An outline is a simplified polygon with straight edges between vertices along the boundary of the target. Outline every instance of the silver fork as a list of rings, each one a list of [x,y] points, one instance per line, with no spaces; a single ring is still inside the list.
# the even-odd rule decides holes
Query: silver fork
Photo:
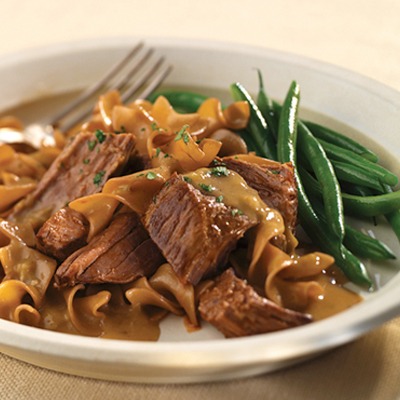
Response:
[[[11,128],[0,128],[0,143],[17,144],[24,144],[36,149],[43,145],[55,145],[53,134],[55,128],[66,131],[90,115],[94,104],[84,105],[88,100],[101,92],[115,89],[120,91],[123,103],[131,99],[145,98],[150,94],[162,83],[171,71],[172,67],[166,63],[163,56],[152,59],[154,49],[143,50],[145,44],[141,42],[130,51],[106,72],[102,78],[83,91],[78,97],[64,107],[44,124],[31,124],[25,127],[24,131],[18,131]]]

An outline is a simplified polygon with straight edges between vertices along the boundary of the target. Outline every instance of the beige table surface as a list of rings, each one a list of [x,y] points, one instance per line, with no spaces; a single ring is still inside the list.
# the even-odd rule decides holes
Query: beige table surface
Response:
[[[303,55],[331,63],[361,73],[400,91],[400,0],[394,0],[273,0],[202,0],[198,1],[182,0],[115,0],[111,1],[93,0],[0,0],[0,55],[40,46],[74,40],[103,37],[130,36],[179,37],[228,41],[276,49]],[[268,375],[229,382],[195,385],[147,385],[116,383],[69,376],[46,370],[0,355],[0,399],[7,399],[263,399],[375,399],[379,400],[400,399],[400,319],[397,319],[354,342],[306,363]]]

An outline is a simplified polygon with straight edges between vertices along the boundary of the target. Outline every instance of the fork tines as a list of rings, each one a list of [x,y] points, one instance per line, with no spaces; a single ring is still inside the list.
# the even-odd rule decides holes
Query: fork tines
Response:
[[[155,56],[154,49],[144,49],[144,42],[140,42],[106,72],[102,78],[86,89],[74,100],[53,117],[49,124],[53,126],[60,126],[61,121],[67,119],[62,125],[62,130],[67,130],[90,115],[92,110],[94,97],[109,90],[120,90],[123,102],[133,99],[141,98],[145,98],[159,86],[165,79],[171,71],[172,67],[166,63],[164,56]],[[91,100],[91,104],[83,104]],[[71,118],[67,118],[72,114]]]

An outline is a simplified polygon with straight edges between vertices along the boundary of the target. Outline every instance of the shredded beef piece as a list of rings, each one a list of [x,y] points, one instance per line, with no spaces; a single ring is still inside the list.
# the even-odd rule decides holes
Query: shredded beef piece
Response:
[[[235,276],[232,269],[228,269],[221,275],[215,279],[215,285],[211,287],[201,294],[200,299],[199,309],[201,317],[213,325],[228,338],[247,336],[281,330],[306,324],[312,321],[311,316],[280,307],[266,298],[259,296],[252,287],[243,280]]]
[[[120,173],[125,165],[135,145],[135,137],[131,134],[112,134],[108,133],[99,141],[94,133],[85,131],[78,134],[63,150],[44,175],[35,190],[16,206],[10,218],[15,220],[22,220],[33,214],[46,213],[45,219],[74,199],[101,191],[104,184],[109,177]],[[34,225],[40,225],[45,221],[43,220]]]
[[[228,157],[222,158],[222,161],[227,168],[240,174],[249,186],[258,191],[261,198],[268,206],[277,210],[281,213],[287,225],[294,231],[297,219],[297,190],[293,167],[291,163],[280,163],[271,161],[269,165],[263,166],[245,161]]]
[[[202,279],[214,274],[226,264],[230,253],[235,247],[237,242],[249,228],[256,224],[245,215],[233,215],[231,208],[222,203],[216,202],[215,197],[204,195],[176,174],[168,180],[146,212],[144,219],[144,224],[150,235],[174,270],[184,283],[190,282],[195,285]]]
[[[38,249],[49,256],[54,258],[59,261],[65,260],[68,256],[86,244],[86,240],[89,230],[89,224],[84,215],[68,207],[65,207],[58,211],[46,221],[37,234],[38,244]]]
[[[105,283],[128,283],[139,277],[152,275],[164,260],[156,245],[152,241],[135,213],[124,213],[116,216],[108,227],[92,239],[88,245],[78,250],[66,259],[56,271],[55,278],[57,286],[73,286],[79,283],[90,283],[94,284]]]

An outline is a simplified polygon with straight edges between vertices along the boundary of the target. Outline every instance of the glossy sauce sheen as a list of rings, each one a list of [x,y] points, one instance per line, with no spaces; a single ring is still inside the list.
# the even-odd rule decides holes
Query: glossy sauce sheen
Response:
[[[257,191],[248,186],[244,179],[240,175],[233,171],[226,169],[218,170],[227,172],[225,176],[222,172],[218,173],[216,168],[202,168],[185,175],[189,180],[195,187],[209,195],[215,196],[218,202],[222,202],[236,210],[239,214],[243,213],[253,221],[267,221],[271,222],[275,220],[281,220],[280,214],[266,206],[260,197]],[[278,234],[277,227],[275,233]],[[207,190],[203,190],[206,186]]]
[[[324,294],[320,296],[316,301],[311,302],[304,311],[305,312],[311,314],[315,320],[320,320],[336,314],[343,311],[360,302],[363,300],[361,296],[337,284],[334,279],[327,274],[316,276],[316,282],[320,284],[324,290]]]
[[[208,188],[205,193],[216,197],[222,196],[221,201],[227,205],[242,212],[251,219],[271,225],[271,232],[277,234],[278,230],[277,226],[277,222],[281,217],[276,211],[269,209],[261,199],[257,191],[249,187],[241,176],[233,171],[227,169],[227,175],[218,175],[213,174],[213,169],[203,168],[193,172],[189,173],[185,175],[187,180],[194,186],[204,192],[204,187]],[[307,308],[299,311],[305,312],[311,314],[315,320],[323,319],[340,312],[362,301],[361,296],[344,288],[337,283],[335,279],[327,274],[322,274],[314,279],[324,289],[324,294],[319,296],[317,300],[310,302]],[[339,271],[335,274],[341,274]]]

